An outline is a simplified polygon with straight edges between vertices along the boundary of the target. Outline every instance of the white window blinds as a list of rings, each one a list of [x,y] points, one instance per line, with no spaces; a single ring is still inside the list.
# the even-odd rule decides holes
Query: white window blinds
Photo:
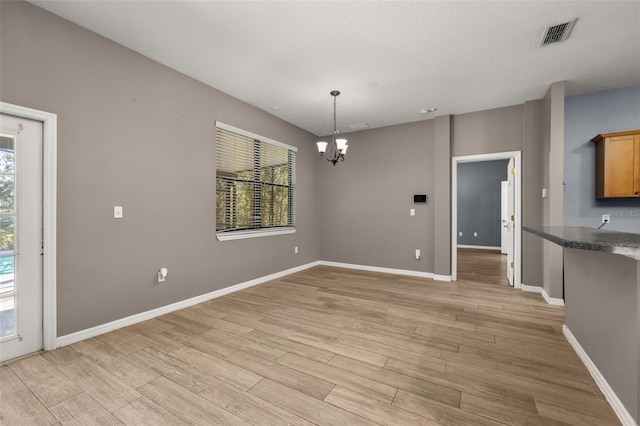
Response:
[[[295,172],[295,148],[221,123],[216,123],[216,230],[218,235],[236,233],[247,234],[295,228],[294,190]]]

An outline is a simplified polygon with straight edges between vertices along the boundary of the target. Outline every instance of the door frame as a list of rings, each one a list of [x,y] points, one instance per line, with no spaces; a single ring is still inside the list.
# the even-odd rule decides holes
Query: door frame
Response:
[[[43,259],[42,295],[43,299],[43,350],[52,350],[56,348],[57,333],[56,262],[56,233],[57,179],[57,115],[47,112],[24,107],[0,101],[0,113],[41,122],[43,127]]]
[[[508,181],[501,181],[501,221],[500,225],[501,229],[501,254],[507,254],[507,246],[505,234],[507,233],[506,228],[504,225],[504,222],[508,216],[505,211],[506,204],[505,195],[505,190],[508,190]],[[506,198],[508,199],[508,195]]]
[[[452,157],[451,177],[451,277],[452,281],[457,280],[457,167],[459,163],[463,163],[489,161],[514,158],[515,160],[515,197],[514,258],[514,288],[522,288],[521,277],[521,240],[522,236],[521,203],[522,198],[521,164],[521,151],[504,152]]]

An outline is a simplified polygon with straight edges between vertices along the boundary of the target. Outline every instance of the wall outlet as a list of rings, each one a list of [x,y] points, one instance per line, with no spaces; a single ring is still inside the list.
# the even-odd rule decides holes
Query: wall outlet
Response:
[[[410,216],[415,216],[415,209],[410,209]]]
[[[415,252],[416,261],[417,260],[421,259],[420,258],[421,253],[420,249],[416,249]]]
[[[299,250],[298,251],[298,246],[295,246],[294,249],[294,253],[297,254],[298,254]]]
[[[460,238],[462,236],[462,232],[459,232],[458,236],[459,234]]]
[[[168,272],[167,268],[162,267],[158,272],[158,282],[164,282],[166,279]]]
[[[114,206],[114,218],[119,219],[123,218],[123,207],[121,206]]]
[[[602,217],[602,221],[603,225],[605,223],[609,223],[610,221],[610,215],[608,214],[603,214]]]
[[[474,232],[474,237],[477,237],[478,235],[478,233],[476,232]]]

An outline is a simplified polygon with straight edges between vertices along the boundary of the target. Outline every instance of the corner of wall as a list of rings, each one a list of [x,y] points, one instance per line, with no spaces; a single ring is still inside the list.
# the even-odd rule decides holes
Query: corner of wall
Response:
[[[451,115],[443,115],[435,118],[434,135],[434,246],[438,249],[434,251],[434,274],[446,276],[451,275],[451,155]]]
[[[563,204],[564,193],[564,109],[565,85],[564,81],[552,83],[543,100],[544,104],[543,120],[544,124],[543,145],[544,177],[548,195],[544,201],[543,226],[563,226],[564,222]],[[563,259],[562,248],[556,244],[545,241],[543,245],[543,288],[551,298],[563,298],[563,280],[562,269]]]

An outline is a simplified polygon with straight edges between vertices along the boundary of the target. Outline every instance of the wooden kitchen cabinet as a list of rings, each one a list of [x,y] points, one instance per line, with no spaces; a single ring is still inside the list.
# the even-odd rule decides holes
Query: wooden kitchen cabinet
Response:
[[[631,197],[640,198],[640,130],[598,134],[592,140],[596,145],[596,198],[626,198]]]

